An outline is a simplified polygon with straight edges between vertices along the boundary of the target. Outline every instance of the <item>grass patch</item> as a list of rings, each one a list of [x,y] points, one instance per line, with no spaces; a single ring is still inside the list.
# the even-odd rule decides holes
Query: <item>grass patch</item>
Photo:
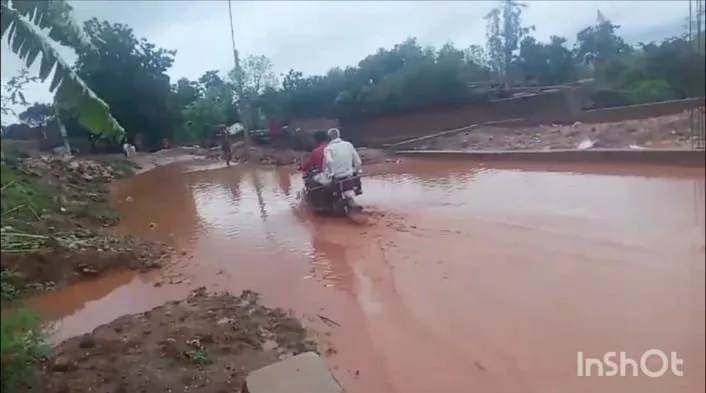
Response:
[[[0,391],[11,393],[24,391],[34,372],[38,361],[49,355],[50,348],[40,317],[28,310],[13,310],[11,306],[34,287],[51,288],[54,282],[35,282],[37,277],[24,276],[26,266],[21,263],[14,265],[11,260],[24,262],[22,257],[36,251],[57,247],[80,251],[84,249],[109,249],[113,246],[112,239],[88,228],[97,223],[108,225],[119,223],[119,213],[109,204],[108,189],[105,179],[86,179],[81,171],[72,170],[67,163],[50,161],[25,161],[26,157],[3,154],[0,170],[0,200],[2,223],[0,230],[1,250],[4,257],[0,272],[0,294],[2,309],[0,340],[1,348]],[[135,171],[135,165],[123,158],[100,159],[102,165],[110,166],[113,173],[119,176],[127,176]],[[194,354],[196,362],[203,360],[198,354]],[[49,263],[60,263],[52,259]]]
[[[51,349],[45,333],[42,329],[40,317],[30,311],[22,309],[2,314],[0,321],[0,391],[10,393],[21,391],[24,386],[31,378],[35,370],[35,364],[40,360],[49,355]]]
[[[55,174],[47,174],[41,177],[32,175],[24,172],[21,163],[6,161],[1,165],[2,189],[1,195],[2,217],[4,232],[31,234],[40,233],[44,234],[61,228],[50,229],[49,226],[62,227],[61,222],[70,217],[77,219],[88,219],[106,226],[119,224],[119,212],[110,204],[107,184],[99,181],[87,182],[68,173],[62,174],[67,178],[57,178]],[[134,169],[128,161],[121,159],[106,159],[113,165],[123,169],[114,169],[114,173],[130,174]],[[37,243],[36,239],[32,241],[26,236],[21,239],[16,238],[13,244],[18,245],[22,243]],[[4,246],[9,237],[3,234],[3,250],[8,249]]]
[[[2,267],[0,271],[0,293],[2,302],[5,302],[14,300],[18,297],[20,293],[15,284],[14,281],[21,277],[18,273],[8,268]]]
[[[22,231],[37,230],[37,222],[41,221],[41,213],[52,211],[58,211],[60,207],[55,198],[58,192],[57,188],[20,172],[12,163],[1,163],[0,170],[1,196],[0,201],[3,227],[9,227]]]
[[[3,154],[0,170],[0,200],[2,223],[0,230],[1,250],[4,257],[0,272],[0,296],[2,309],[0,340],[1,347],[0,391],[11,393],[25,391],[35,371],[37,362],[50,354],[50,348],[40,317],[28,310],[14,310],[12,305],[35,287],[52,288],[53,282],[26,276],[23,256],[30,255],[35,251],[58,247],[65,250],[103,249],[108,250],[114,246],[112,238],[93,231],[90,224],[101,224],[110,225],[119,223],[118,211],[110,205],[106,180],[102,178],[86,179],[81,170],[76,171],[64,162],[44,161],[25,161],[27,157]],[[112,173],[118,176],[127,176],[135,172],[135,165],[126,159],[110,158],[100,160],[101,164],[109,166]],[[196,363],[203,360],[198,354],[194,354]],[[13,259],[22,263],[13,265]],[[49,263],[60,263],[52,259]]]
[[[106,226],[112,226],[117,225],[120,221],[120,216],[118,211],[106,202],[91,201],[83,204],[70,205],[66,208],[66,212],[77,218],[83,218],[98,222]]]

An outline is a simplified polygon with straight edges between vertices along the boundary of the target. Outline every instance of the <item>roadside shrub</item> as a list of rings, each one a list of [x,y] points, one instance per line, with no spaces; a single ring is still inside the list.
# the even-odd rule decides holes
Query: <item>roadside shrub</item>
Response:
[[[18,290],[13,282],[19,275],[14,271],[3,267],[0,270],[0,292],[2,301],[10,301],[16,299],[18,294]]]
[[[50,348],[46,335],[41,326],[41,321],[37,315],[27,310],[14,310],[7,313],[3,312],[2,318],[0,318],[0,392],[9,393],[19,391],[31,377],[36,363],[41,359],[49,354]]]

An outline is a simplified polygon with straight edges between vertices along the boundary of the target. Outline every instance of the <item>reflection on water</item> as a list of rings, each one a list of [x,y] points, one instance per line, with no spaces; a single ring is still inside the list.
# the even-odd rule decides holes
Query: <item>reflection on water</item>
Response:
[[[378,165],[367,169],[361,201],[371,213],[367,225],[354,225],[342,219],[313,217],[304,210],[295,196],[302,183],[299,175],[286,169],[222,168],[204,171],[182,165],[163,166],[119,185],[116,194],[126,232],[170,243],[187,254],[163,271],[145,275],[119,274],[62,290],[38,300],[37,306],[60,320],[58,338],[84,332],[124,314],[143,311],[171,299],[180,298],[196,286],[237,291],[248,288],[261,292],[267,302],[313,315],[324,313],[341,324],[332,336],[338,352],[331,360],[349,392],[427,393],[434,390],[449,393],[483,392],[592,391],[703,391],[703,379],[693,374],[681,380],[602,382],[575,380],[572,368],[576,349],[599,351],[661,346],[680,351],[693,366],[703,366],[704,321],[704,170],[621,167],[531,167],[520,170],[510,167],[469,167],[468,163],[411,161],[401,165]],[[360,370],[360,378],[341,370]]]

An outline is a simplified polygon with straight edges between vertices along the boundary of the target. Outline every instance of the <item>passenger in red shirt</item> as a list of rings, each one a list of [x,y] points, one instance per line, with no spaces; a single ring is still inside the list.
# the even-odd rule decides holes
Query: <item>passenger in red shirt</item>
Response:
[[[315,171],[319,172],[323,171],[324,159],[324,149],[328,142],[328,137],[324,131],[317,131],[313,136],[317,146],[312,152],[306,161],[301,165],[300,169],[305,172]]]
[[[306,173],[313,173],[313,180],[321,184],[325,184],[326,182],[324,178],[324,150],[328,142],[328,137],[325,131],[319,131],[314,134],[314,139],[317,144],[317,146],[312,152],[306,161],[301,165],[300,169]]]

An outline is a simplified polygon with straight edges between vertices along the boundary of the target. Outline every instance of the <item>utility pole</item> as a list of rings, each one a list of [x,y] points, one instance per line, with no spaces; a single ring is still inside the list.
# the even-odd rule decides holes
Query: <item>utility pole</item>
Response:
[[[236,93],[238,97],[238,108],[237,106],[241,124],[243,124],[243,132],[245,148],[245,156],[247,160],[249,157],[250,139],[248,125],[243,122],[243,113],[242,109],[245,99],[243,96],[243,78],[238,52],[236,48],[231,0],[228,0],[228,5],[232,46],[234,61],[234,67],[236,79],[235,83],[236,85]]]

